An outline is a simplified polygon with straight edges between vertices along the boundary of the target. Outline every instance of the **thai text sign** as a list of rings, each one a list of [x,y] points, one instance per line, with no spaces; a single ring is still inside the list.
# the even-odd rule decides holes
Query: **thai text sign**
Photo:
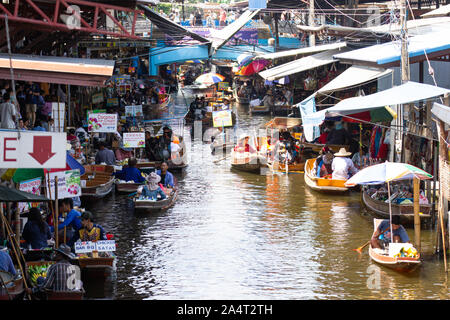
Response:
[[[41,194],[40,190],[41,184],[41,178],[36,178],[34,179],[28,180],[20,182],[19,186],[19,190],[22,191],[30,193],[35,195],[39,195]],[[31,207],[37,207],[38,203],[31,203],[21,202],[17,205],[19,205],[19,212],[22,212]]]
[[[145,146],[145,133],[143,132],[130,132],[128,133],[124,133],[123,136],[123,146],[126,148],[144,148]]]
[[[104,252],[109,252],[116,251],[116,245],[114,240],[100,240],[95,242],[89,241],[85,242],[77,241],[74,245],[75,253],[89,253],[93,251]]]
[[[125,106],[125,113],[126,117],[138,117],[143,115],[142,106],[143,105],[135,105],[131,106]]]
[[[58,199],[71,198],[81,196],[81,182],[79,169],[72,170],[53,172],[49,173],[50,183],[50,194],[48,194],[48,187],[46,196],[51,199],[55,201],[55,177],[58,177]]]
[[[213,126],[216,127],[223,127],[232,126],[232,117],[231,110],[224,110],[220,111],[214,111],[212,112],[213,118]]]
[[[116,113],[112,114],[102,113],[89,113],[88,118],[88,131],[91,132],[116,132],[117,130],[117,115]]]

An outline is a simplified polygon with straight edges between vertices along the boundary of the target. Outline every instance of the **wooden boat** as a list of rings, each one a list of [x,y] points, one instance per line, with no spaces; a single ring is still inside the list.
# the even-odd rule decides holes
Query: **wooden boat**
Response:
[[[232,149],[230,157],[231,157],[231,165],[232,169],[236,169],[236,170],[254,173],[261,173],[264,168],[268,168],[267,159],[263,156],[259,154],[254,153],[254,154],[246,152],[242,153],[236,152]]]
[[[144,212],[148,213],[162,211],[166,210],[174,204],[177,198],[179,190],[176,177],[174,177],[174,188],[170,192],[166,199],[162,200],[152,201],[154,200],[140,200],[136,195],[133,199],[134,208],[135,212]]]
[[[230,141],[224,143],[222,139],[215,139],[210,145],[211,150],[212,154],[214,154],[220,151],[225,152],[223,153],[230,151],[235,145],[235,143]]]
[[[47,300],[83,300],[83,297],[85,292],[84,290],[76,291],[57,291],[47,290],[45,291],[47,298]]]
[[[369,255],[373,261],[379,264],[394,270],[401,272],[410,273],[416,270],[421,264],[420,253],[415,257],[397,257],[390,255],[387,249],[383,249],[373,248],[370,244],[369,249]],[[374,232],[382,220],[383,219],[374,219]],[[395,245],[400,245],[396,243]]]
[[[0,284],[0,300],[14,300],[19,299],[23,295],[25,291],[24,286],[24,281],[22,277],[16,278],[10,273],[5,271],[0,270],[0,277],[2,278],[2,282]],[[2,286],[5,285],[7,289]]]
[[[305,164],[303,163],[294,163],[288,164],[288,167],[286,171],[286,165],[287,164],[275,160],[274,162],[269,163],[269,167],[270,167],[272,171],[285,173],[287,171],[289,173],[303,173],[304,168]]]
[[[239,96],[237,92],[237,88],[233,89],[233,96],[236,102],[240,104],[248,104],[250,102],[250,98],[247,96]]]
[[[80,178],[81,179],[82,193],[82,198],[87,199],[95,199],[102,198],[109,194],[112,190],[114,186],[114,176],[111,175],[114,171],[114,167],[107,165],[85,165],[84,167],[86,171]]]
[[[266,114],[270,113],[270,107],[262,105],[258,106],[250,106],[249,109],[249,113],[252,114]]]
[[[155,169],[159,169],[162,163],[162,161],[152,161],[144,160],[146,161],[141,161],[136,164],[136,168],[140,170],[145,173],[149,173]],[[169,168],[167,169],[170,171],[181,171],[187,167],[189,165],[186,163],[177,164],[173,163],[170,159],[167,162]]]
[[[129,194],[135,192],[136,192],[139,187],[140,186],[144,184],[142,183],[129,183],[116,181],[115,183],[116,189],[117,192],[123,194]]]
[[[344,193],[350,190],[343,184],[347,181],[345,180],[332,179],[320,178],[318,177],[312,172],[316,158],[308,159],[305,164],[304,169],[304,177],[306,185],[310,188],[316,191],[327,193]]]
[[[389,203],[382,201],[374,199],[368,194],[367,189],[362,191],[362,201],[365,206],[373,216],[386,219],[389,219],[390,216],[389,211]],[[414,204],[401,204],[391,203],[392,215],[400,215],[400,223],[405,226],[410,226],[414,225]],[[424,223],[431,221],[431,216],[432,204],[420,204],[419,212],[421,212],[420,217],[421,222]]]

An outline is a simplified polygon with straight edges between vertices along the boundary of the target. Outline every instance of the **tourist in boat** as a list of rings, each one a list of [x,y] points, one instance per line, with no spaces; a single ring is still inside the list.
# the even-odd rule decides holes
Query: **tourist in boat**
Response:
[[[134,181],[134,183],[142,183],[146,180],[145,179],[142,175],[141,171],[137,168],[136,169],[137,160],[134,158],[130,158],[128,161],[128,166],[125,167],[121,170],[113,173],[114,176],[118,179],[126,181]]]
[[[229,98],[223,98],[223,102],[221,106],[221,110],[231,110],[230,102]]]
[[[26,289],[27,293],[37,295],[44,293],[47,289],[55,292],[71,292],[82,289],[82,281],[79,279],[74,279],[77,281],[71,281],[70,278],[72,276],[74,268],[69,261],[77,257],[71,252],[71,248],[65,244],[61,244],[52,254],[52,260],[57,262],[48,267],[46,278],[40,277],[37,280],[37,287]],[[73,284],[75,287],[69,287],[69,284]]]
[[[332,179],[345,180],[349,179],[352,176],[358,172],[358,170],[355,166],[352,160],[350,159],[351,153],[347,152],[345,148],[340,148],[339,152],[334,154],[334,158],[331,165],[332,173]]]
[[[104,163],[107,165],[114,165],[116,160],[115,155],[113,151],[107,148],[105,142],[100,142],[99,145],[99,150],[96,155],[95,160],[95,164],[100,164]]]
[[[174,179],[172,173],[171,174],[168,170],[168,165],[166,162],[162,162],[159,170],[157,170],[157,173],[161,178],[162,183],[165,188],[173,188],[174,184]]]
[[[74,204],[72,198],[66,198],[58,201],[60,215],[59,216],[60,222],[63,218],[63,221],[58,224],[58,233],[60,242],[64,242],[63,236],[64,238],[64,228],[66,228],[66,239],[70,239],[73,235],[76,232],[82,227],[81,222],[79,218],[82,214],[80,212],[74,209]],[[54,221],[52,226],[50,226],[50,230],[53,234],[55,230],[54,226],[55,222]],[[65,219],[63,217],[63,213],[67,213]]]
[[[155,172],[151,172],[147,177],[146,181],[148,181],[146,185],[139,188],[137,192],[138,196],[142,199],[154,200],[154,201],[158,200],[158,195],[160,196],[160,200],[163,200],[167,198],[167,197],[164,192],[159,185],[160,180],[161,182],[161,177]]]
[[[371,241],[372,248],[379,248],[384,249],[391,241],[391,227],[390,222],[387,218],[380,223],[378,227],[375,231],[372,236]],[[400,215],[392,215],[392,223],[393,243],[406,243],[410,242],[409,237],[404,227],[400,223]]]
[[[171,145],[173,136],[173,132],[172,131],[169,127],[165,126],[164,128],[163,126],[163,135],[159,140],[159,147],[162,153],[162,158],[165,160],[169,160],[171,156]]]
[[[103,228],[103,227],[99,225],[94,223],[93,213],[86,211],[81,215],[81,220],[82,228],[79,229],[68,243],[69,246],[73,246],[75,242],[80,241],[84,242],[87,241],[91,241],[93,242],[101,240],[107,240],[106,233]]]
[[[330,130],[330,131],[327,137],[327,144],[341,145],[345,145],[350,144],[351,140],[352,140],[350,135],[346,129],[344,128],[343,124],[341,121],[337,122],[334,128]]]
[[[238,144],[234,149],[235,152],[244,153],[242,152],[255,153],[257,152],[249,143],[250,136],[247,135],[247,136],[242,137],[238,143]]]
[[[323,177],[327,175],[332,173],[332,165],[333,157],[334,157],[330,149],[326,146],[324,147],[323,147],[319,154],[319,156],[314,163],[313,172],[315,172],[317,177]]]
[[[17,272],[15,268],[12,260],[10,255],[6,251],[0,250],[0,270],[2,270],[10,273],[14,276],[17,276]]]
[[[44,248],[48,246],[47,240],[50,240],[52,237],[48,224],[44,221],[38,208],[32,207],[29,211],[28,216],[28,220],[24,227],[22,234],[23,239],[26,241],[26,245],[29,246],[33,249],[40,249]]]
[[[266,93],[266,94],[262,100],[263,103],[265,108],[270,110],[270,112],[273,112],[274,106],[274,101],[271,88]]]

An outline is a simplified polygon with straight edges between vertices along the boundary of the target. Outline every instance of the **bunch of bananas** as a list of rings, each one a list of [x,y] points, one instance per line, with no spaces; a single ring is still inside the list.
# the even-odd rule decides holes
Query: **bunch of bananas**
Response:
[[[37,279],[40,277],[46,278],[47,274],[47,271],[50,265],[54,263],[47,263],[49,264],[39,265],[32,265],[28,266],[28,271],[30,278],[31,284],[35,287],[37,283]]]

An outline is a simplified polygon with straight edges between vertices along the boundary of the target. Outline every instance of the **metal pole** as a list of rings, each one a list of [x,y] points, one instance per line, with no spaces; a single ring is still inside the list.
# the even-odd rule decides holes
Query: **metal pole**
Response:
[[[314,0],[309,0],[309,12],[308,25],[311,26],[315,26],[314,20],[315,10],[314,4]],[[315,46],[315,34],[312,32],[309,37],[309,46]]]
[[[10,39],[8,17],[6,13],[5,16],[5,24],[7,43],[9,59],[10,69],[11,82],[14,99],[15,99],[14,104],[17,109],[16,101],[17,102],[16,92],[15,88],[14,73],[12,63],[12,55]],[[16,128],[18,128],[18,117],[16,116],[15,120],[16,124]],[[20,138],[20,131],[19,129],[18,134],[19,140]]]

